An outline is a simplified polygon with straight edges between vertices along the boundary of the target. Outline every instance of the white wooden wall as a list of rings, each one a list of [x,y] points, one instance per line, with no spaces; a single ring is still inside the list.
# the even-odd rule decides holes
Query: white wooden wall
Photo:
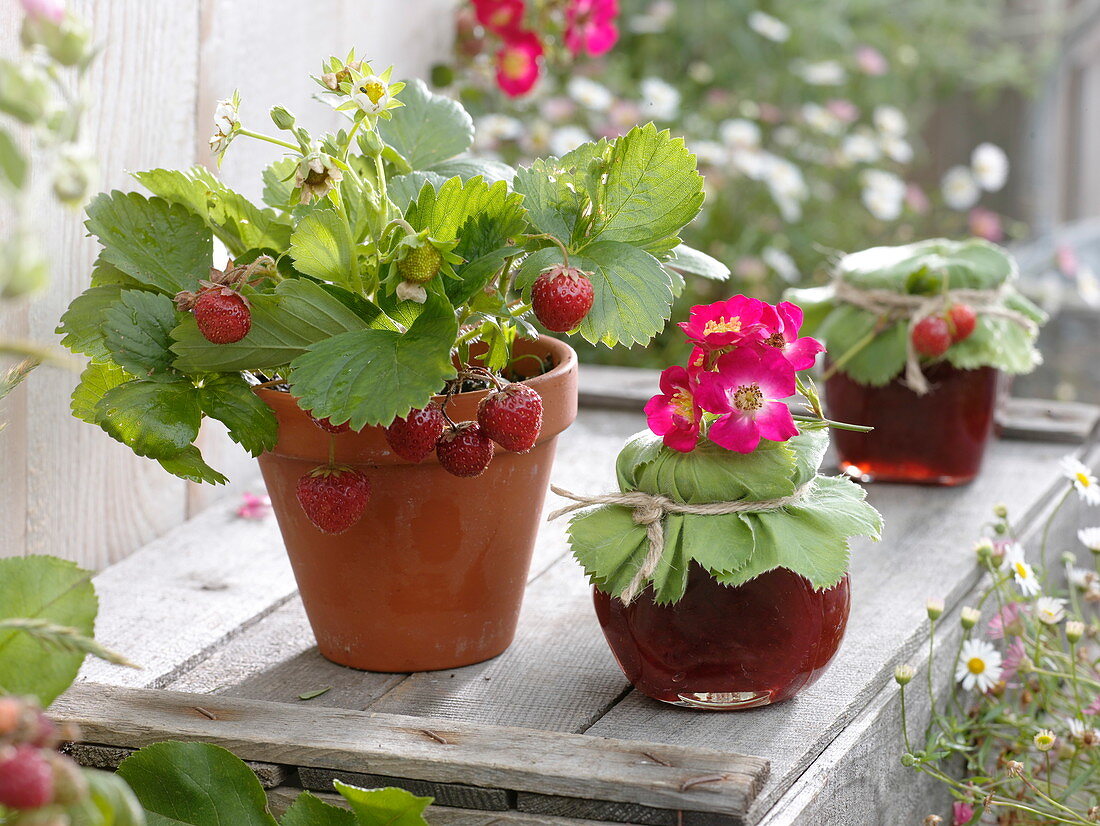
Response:
[[[425,76],[431,64],[449,54],[453,0],[71,0],[74,9],[91,22],[104,51],[93,73],[87,135],[97,151],[105,188],[138,189],[126,173],[157,166],[178,167],[210,162],[207,141],[215,101],[240,88],[245,120],[268,131],[267,109],[282,102],[310,126],[325,126],[323,107],[310,99],[315,87],[308,78],[329,54],[343,55],[354,45],[358,54],[384,66],[394,63],[399,76]],[[135,457],[97,429],[70,418],[67,400],[76,375],[54,369],[40,369],[6,401],[2,414],[9,426],[0,433],[0,556],[48,552],[96,569],[127,555],[225,493],[225,488],[200,488],[168,476],[153,462]],[[54,342],[53,328],[68,302],[85,287],[97,245],[83,230],[81,215],[50,206],[35,217],[54,267],[50,289],[30,303],[0,306],[0,330],[7,334]],[[228,184],[257,197],[260,168],[276,156],[277,148],[242,139],[233,146],[221,171]],[[208,461],[241,484],[255,477],[254,462],[213,428],[201,437]],[[0,53],[16,55],[19,4],[14,0],[0,2]]]

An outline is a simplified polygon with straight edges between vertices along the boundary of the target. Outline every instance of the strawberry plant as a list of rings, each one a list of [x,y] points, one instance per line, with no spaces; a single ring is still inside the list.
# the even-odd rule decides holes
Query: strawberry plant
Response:
[[[263,172],[263,204],[254,204],[204,168],[147,170],[134,176],[152,195],[117,191],[100,194],[87,207],[87,228],[102,246],[86,291],[72,302],[57,328],[68,348],[91,359],[72,397],[72,413],[182,478],[219,484],[225,477],[206,464],[194,442],[204,416],[223,421],[235,441],[255,456],[274,447],[277,419],[251,388],[260,383],[288,391],[322,428],[390,426],[390,435],[418,458],[438,445],[442,462],[466,476],[479,473],[493,453],[493,432],[515,447],[525,446],[533,415],[502,425],[509,407],[497,403],[492,425],[450,422],[437,433],[435,415],[418,424],[434,395],[497,386],[536,374],[549,366],[512,359],[517,337],[536,338],[541,327],[608,346],[646,344],[664,325],[686,271],[714,279],[729,276],[724,265],[680,245],[679,232],[700,212],[703,181],[683,141],[650,124],[517,169],[466,154],[474,138],[472,120],[457,102],[432,93],[422,82],[397,83],[353,55],[328,59],[315,80],[347,122],[332,134],[313,135],[283,106],[270,110],[277,134],[257,132],[240,121],[237,95],[218,104],[211,147],[219,160],[240,140],[256,140],[280,152]],[[225,269],[213,267],[214,240],[229,251]]]

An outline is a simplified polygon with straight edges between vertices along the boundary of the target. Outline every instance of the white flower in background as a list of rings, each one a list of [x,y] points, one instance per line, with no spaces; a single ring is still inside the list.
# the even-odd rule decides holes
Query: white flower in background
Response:
[[[841,143],[840,150],[842,157],[851,164],[873,163],[881,157],[881,151],[878,143],[872,135],[865,130],[857,130],[845,136]]]
[[[800,279],[800,274],[797,265],[791,256],[785,251],[768,245],[761,253],[762,260],[781,278],[790,283],[797,283]]]
[[[968,210],[976,204],[980,196],[980,188],[971,171],[968,167],[957,165],[948,170],[941,182],[941,188],[944,199],[948,207],[957,211]]]
[[[642,80],[641,85],[642,99],[642,110],[645,115],[660,120],[672,120],[676,118],[679,112],[681,97],[679,91],[673,86],[657,77],[649,77]]]
[[[1037,749],[1041,752],[1047,752],[1051,750],[1057,742],[1057,738],[1051,730],[1047,729],[1040,729],[1034,736],[1033,741]]]
[[[829,60],[800,65],[796,70],[803,80],[812,85],[824,86],[829,85],[839,85],[845,82],[847,78],[847,74],[843,66],[838,61]]]
[[[1093,268],[1087,265],[1081,265],[1076,272],[1074,277],[1079,295],[1088,306],[1093,308],[1100,307],[1100,280]]]
[[[1093,553],[1100,554],[1100,526],[1079,529],[1077,536],[1080,542]]]
[[[734,168],[752,180],[762,180],[765,173],[765,168],[771,155],[765,151],[757,148],[732,151],[731,158]]]
[[[1047,596],[1037,598],[1035,610],[1035,615],[1038,620],[1044,624],[1049,625],[1056,625],[1062,621],[1065,617],[1065,608],[1066,600]]]
[[[549,123],[541,120],[535,120],[521,137],[520,144],[524,151],[530,155],[541,156],[548,152],[552,128]]]
[[[697,157],[700,164],[715,167],[721,167],[729,161],[729,152],[726,147],[716,141],[698,140],[691,143],[689,148]]]
[[[733,149],[750,150],[759,147],[761,140],[761,131],[758,123],[742,118],[724,120],[720,125],[718,130],[721,141]]]
[[[500,114],[494,113],[485,115],[476,121],[475,134],[475,145],[480,149],[494,148],[502,141],[518,140],[523,134],[522,124],[518,119]]]
[[[983,693],[994,687],[1002,674],[1002,656],[988,641],[980,639],[968,639],[962,646],[955,679],[967,690],[976,690]]]
[[[582,106],[590,110],[602,112],[609,109],[614,99],[613,95],[607,87],[589,78],[581,76],[575,76],[567,83],[567,92],[572,99]]]
[[[1067,566],[1067,579],[1069,583],[1078,590],[1086,591],[1093,587],[1097,582],[1098,576],[1096,572],[1086,568],[1074,566]]]
[[[1006,548],[1005,559],[1008,569],[1012,573],[1017,586],[1025,596],[1034,596],[1040,592],[1040,585],[1033,568],[1025,559],[1023,547],[1016,542]]]
[[[904,114],[897,108],[893,106],[877,106],[873,111],[872,119],[876,129],[884,136],[904,137],[908,130],[908,122]]]
[[[376,75],[372,74],[365,77],[355,85],[351,98],[362,111],[368,114],[378,114],[386,110],[392,99],[389,85],[385,79]]]
[[[748,16],[748,24],[751,29],[763,37],[774,42],[786,42],[790,36],[790,27],[779,19],[756,9]]]
[[[880,138],[880,146],[883,152],[892,160],[901,164],[907,164],[912,161],[914,154],[911,144],[905,138],[889,135],[885,135]]]
[[[906,193],[906,184],[895,174],[877,169],[865,169],[860,177],[862,185],[861,200],[872,216],[881,221],[893,221],[900,217],[904,205]]]
[[[578,126],[568,125],[555,130],[551,134],[549,141],[550,152],[555,156],[560,157],[592,139],[590,135]]]
[[[656,34],[665,30],[669,22],[675,15],[676,10],[674,0],[658,0],[648,7],[644,13],[636,15],[629,19],[628,24],[631,31],[641,34]]]
[[[807,103],[802,106],[801,115],[804,122],[811,128],[828,135],[836,135],[843,129],[843,123],[836,115],[827,108],[817,103]]]
[[[761,178],[765,183],[784,220],[793,223],[801,218],[801,204],[809,195],[808,189],[800,168],[788,160],[765,152],[764,161]]]
[[[991,143],[982,143],[974,149],[971,158],[971,166],[975,180],[982,189],[991,192],[996,192],[1003,188],[1007,180],[1009,169],[1009,161],[1005,152],[999,147]]]
[[[240,102],[239,92],[234,91],[233,95],[229,98],[218,101],[214,115],[214,131],[209,140],[211,152],[220,157],[226,150],[240,128],[239,106]]]
[[[1060,465],[1063,476],[1068,479],[1076,490],[1080,499],[1089,505],[1095,505],[1100,504],[1100,488],[1096,477],[1088,467],[1072,456],[1062,458]]]

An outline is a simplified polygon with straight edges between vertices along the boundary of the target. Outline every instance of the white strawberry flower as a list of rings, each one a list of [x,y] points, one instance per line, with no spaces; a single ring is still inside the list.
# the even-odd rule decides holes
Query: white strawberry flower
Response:
[[[1034,596],[1040,592],[1040,585],[1033,568],[1025,559],[1024,550],[1021,545],[1014,543],[1007,548],[1005,554],[1005,560],[1018,588],[1026,596]]]
[[[1088,467],[1072,456],[1062,458],[1060,465],[1064,477],[1068,479],[1076,490],[1080,499],[1088,505],[1100,505],[1100,486],[1096,477]]]
[[[1065,608],[1066,600],[1047,596],[1043,596],[1036,601],[1035,610],[1035,615],[1038,620],[1044,624],[1053,626],[1061,622],[1065,617]]]
[[[336,164],[333,158],[324,152],[319,142],[314,141],[308,154],[302,157],[295,172],[295,186],[300,190],[299,203],[308,205],[311,201],[323,199],[342,179],[343,172]]]
[[[1005,152],[999,147],[991,143],[982,143],[974,149],[971,158],[971,167],[975,179],[981,188],[990,192],[996,192],[1003,188],[1007,180],[1009,169],[1009,161]]]
[[[380,76],[373,74],[369,74],[356,82],[353,88],[352,99],[361,110],[368,114],[378,114],[386,110],[392,99],[389,84]]]
[[[238,91],[234,91],[231,97],[218,101],[214,114],[214,131],[209,140],[211,152],[220,158],[240,129],[240,118],[239,113],[240,99]]]
[[[1100,554],[1100,526],[1079,529],[1077,535],[1078,539],[1087,549],[1096,554]]]
[[[965,689],[983,693],[994,687],[1002,675],[1002,656],[988,641],[980,639],[968,639],[963,643],[955,676]]]
[[[945,202],[949,208],[958,211],[968,210],[976,204],[979,199],[981,191],[973,174],[968,167],[957,165],[948,170],[941,182],[941,189]]]

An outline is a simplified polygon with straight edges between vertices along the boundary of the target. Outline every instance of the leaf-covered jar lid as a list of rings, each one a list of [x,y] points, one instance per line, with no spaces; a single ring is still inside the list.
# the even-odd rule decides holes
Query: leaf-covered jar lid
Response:
[[[907,362],[914,357],[910,340],[913,320],[928,314],[942,312],[955,303],[970,304],[978,317],[972,334],[951,344],[941,358],[961,370],[989,366],[1014,374],[1029,372],[1042,361],[1035,344],[1039,327],[1047,316],[1014,287],[1018,274],[1014,259],[1002,248],[978,238],[964,241],[932,239],[902,246],[872,248],[844,256],[836,266],[833,282],[825,287],[788,290],[788,298],[805,311],[804,330],[822,340],[836,368],[860,384],[884,386],[907,370]],[[891,294],[904,298],[891,300]]]
[[[663,550],[651,577],[645,579],[658,603],[676,602],[684,595],[690,563],[697,562],[722,584],[737,586],[780,566],[806,577],[816,589],[835,586],[848,570],[850,536],[863,535],[878,539],[882,528],[881,516],[864,500],[866,492],[847,478],[822,476],[817,472],[829,443],[826,429],[810,425],[786,442],[763,441],[752,453],[735,453],[706,440],[688,454],[671,449],[649,430],[628,439],[617,459],[618,485],[622,493],[637,491],[670,501],[662,516]],[[572,551],[597,589],[618,596],[626,592],[651,551],[647,527],[637,521],[634,506],[604,503],[573,517],[568,528]],[[706,514],[676,512],[676,505],[706,505],[715,503],[759,503],[759,508],[734,513]],[[777,507],[776,502],[792,499]]]

